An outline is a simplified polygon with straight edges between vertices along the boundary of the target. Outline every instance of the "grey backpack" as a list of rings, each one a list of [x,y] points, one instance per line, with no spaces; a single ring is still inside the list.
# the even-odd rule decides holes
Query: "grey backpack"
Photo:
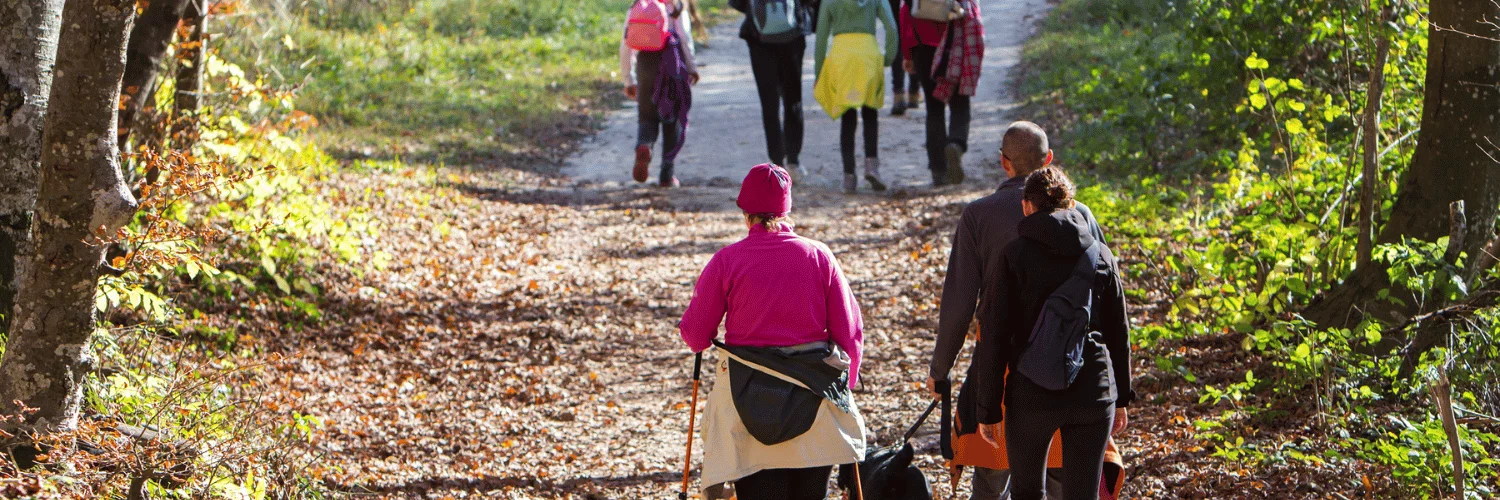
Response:
[[[762,43],[786,43],[803,37],[803,32],[801,28],[801,14],[798,0],[751,0],[749,13]]]
[[[1069,278],[1047,298],[1017,363],[1016,370],[1034,383],[1049,390],[1063,390],[1070,386],[1083,366],[1085,344],[1090,334],[1093,288],[1098,272],[1097,264],[1101,259],[1101,243],[1095,242],[1081,256]]]

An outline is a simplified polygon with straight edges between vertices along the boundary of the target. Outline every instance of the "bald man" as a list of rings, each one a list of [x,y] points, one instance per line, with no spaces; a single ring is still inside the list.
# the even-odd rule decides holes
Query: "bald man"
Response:
[[[984,284],[997,282],[1001,256],[1005,247],[1018,237],[1018,225],[1023,217],[1021,201],[1026,178],[1033,172],[1051,164],[1053,157],[1045,131],[1035,123],[1019,120],[1008,127],[1002,139],[1002,166],[1008,177],[993,193],[970,203],[963,211],[954,235],[942,296],[936,344],[930,364],[927,383],[935,398],[937,382],[947,380],[978,308],[994,307],[985,301]],[[1002,500],[1008,498],[1009,471],[975,467],[972,500]],[[977,420],[973,395],[960,393],[957,406],[961,435],[975,432]],[[1096,239],[1101,242],[1105,239],[1092,213],[1082,202],[1075,206],[1086,218]],[[964,384],[963,389],[967,390],[974,385]]]

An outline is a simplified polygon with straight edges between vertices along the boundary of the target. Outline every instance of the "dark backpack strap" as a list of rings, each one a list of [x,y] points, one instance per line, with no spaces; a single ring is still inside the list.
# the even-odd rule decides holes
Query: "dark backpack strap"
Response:
[[[1092,245],[1085,249],[1074,269],[1074,275],[1080,278],[1089,279],[1097,271],[1102,260],[1102,254],[1101,243],[1095,241]]]
[[[950,460],[955,456],[952,444],[952,419],[951,396],[951,380],[935,381],[935,389],[939,393],[941,404],[940,427],[940,450],[944,458]]]

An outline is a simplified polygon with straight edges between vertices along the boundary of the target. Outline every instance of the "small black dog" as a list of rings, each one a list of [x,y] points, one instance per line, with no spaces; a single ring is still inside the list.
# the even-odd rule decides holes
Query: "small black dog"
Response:
[[[906,442],[899,447],[883,448],[867,454],[867,458],[859,464],[858,473],[864,496],[851,495],[852,500],[932,500],[931,488],[927,480],[918,467],[913,464],[914,451],[910,443]],[[855,479],[855,469],[853,464],[845,464],[840,466],[838,483],[840,488],[852,492],[856,491]]]

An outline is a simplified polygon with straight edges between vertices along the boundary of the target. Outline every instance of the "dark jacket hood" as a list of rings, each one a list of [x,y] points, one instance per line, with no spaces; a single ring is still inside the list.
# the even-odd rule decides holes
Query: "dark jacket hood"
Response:
[[[1066,257],[1076,257],[1083,254],[1085,250],[1094,244],[1096,240],[1091,231],[1086,217],[1076,209],[1062,209],[1049,213],[1038,212],[1024,218],[1018,226],[1018,232],[1021,237],[1041,243],[1050,253]]]

